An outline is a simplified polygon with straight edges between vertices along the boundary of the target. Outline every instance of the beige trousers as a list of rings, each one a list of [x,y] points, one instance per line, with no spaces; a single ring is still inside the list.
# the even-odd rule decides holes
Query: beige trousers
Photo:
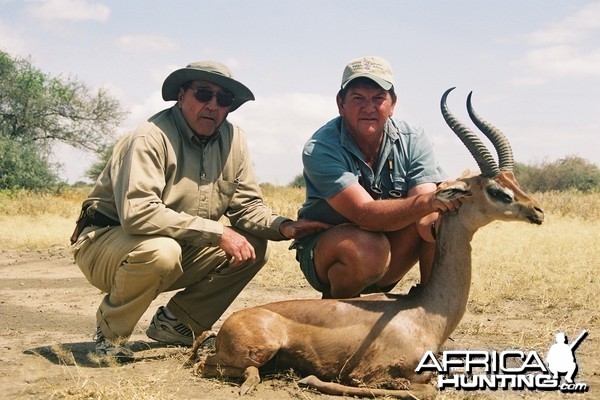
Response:
[[[177,318],[197,334],[205,330],[209,330],[212,326],[267,261],[269,254],[268,241],[237,229],[255,248],[256,261],[248,261],[237,267],[231,268],[223,251],[217,247],[198,248],[181,243],[169,237],[159,236],[129,235],[119,227],[93,229],[87,228],[72,247],[75,261],[90,283],[107,294],[100,305],[97,314],[97,322],[107,339],[127,338],[151,303],[162,292],[180,290],[168,302],[167,307]]]

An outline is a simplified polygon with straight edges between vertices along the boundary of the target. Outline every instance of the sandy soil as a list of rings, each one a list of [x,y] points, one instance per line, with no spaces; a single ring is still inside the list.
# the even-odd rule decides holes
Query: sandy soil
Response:
[[[191,368],[184,364],[187,349],[179,347],[166,347],[147,338],[144,332],[157,307],[165,303],[170,294],[160,295],[142,318],[131,338],[137,361],[124,365],[108,365],[94,356],[93,334],[95,327],[95,312],[103,295],[89,284],[72,260],[69,250],[63,248],[27,252],[5,251],[0,253],[0,378],[1,399],[79,398],[129,398],[228,399],[237,397],[237,385],[233,382],[203,379],[194,375]],[[298,387],[290,373],[265,381],[256,392],[253,398],[304,399],[330,397],[311,393]],[[316,297],[315,292],[308,288],[296,290],[286,289],[268,290],[250,285],[234,303],[224,318],[233,310],[274,300],[296,297]]]
[[[72,260],[68,249],[58,247],[39,251],[0,251],[0,397],[7,399],[67,398],[72,399],[141,399],[152,398],[171,399],[226,399],[237,398],[237,383],[205,379],[193,375],[191,368],[184,365],[186,348],[162,346],[147,338],[144,332],[156,308],[165,302],[170,294],[162,294],[144,315],[132,337],[136,361],[122,366],[101,364],[93,355],[94,346],[92,338],[95,327],[95,311],[103,295],[88,283]],[[288,399],[331,399],[340,397],[321,395],[297,385],[295,376],[289,371],[265,379],[251,398]],[[316,298],[316,293],[309,288],[264,288],[251,283],[228,311],[285,298]],[[580,381],[586,382],[592,389],[586,395],[573,397],[594,398],[600,385],[598,355],[583,352],[577,356],[580,367]],[[502,326],[499,327],[496,337],[480,337],[458,332],[453,335],[454,345],[478,346],[493,343],[502,346]],[[520,315],[513,320],[498,321],[514,330],[515,324],[541,323]],[[481,316],[466,314],[465,320],[468,326],[475,326]],[[506,398],[506,393],[489,394],[490,398]],[[443,394],[442,398],[457,398],[461,396]],[[468,398],[478,398],[471,392]],[[518,398],[529,397],[519,393]]]

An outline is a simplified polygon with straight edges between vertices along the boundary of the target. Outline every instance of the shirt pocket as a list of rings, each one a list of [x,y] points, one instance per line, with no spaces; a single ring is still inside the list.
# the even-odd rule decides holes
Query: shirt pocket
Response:
[[[231,203],[233,197],[238,187],[238,182],[235,182],[218,179],[213,186],[213,190],[210,208],[211,219],[217,220],[222,216]]]

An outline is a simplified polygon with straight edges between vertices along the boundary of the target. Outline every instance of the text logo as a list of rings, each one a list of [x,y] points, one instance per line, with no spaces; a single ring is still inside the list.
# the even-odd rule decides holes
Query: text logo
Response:
[[[416,373],[429,372],[438,372],[438,389],[453,388],[460,390],[483,390],[487,389],[496,390],[559,390],[564,393],[579,392],[586,392],[588,388],[587,384],[575,382],[575,377],[578,371],[578,367],[575,356],[575,351],[588,334],[585,329],[576,339],[569,343],[565,334],[561,332],[556,334],[556,342],[550,346],[545,362],[535,351],[508,350],[499,352],[494,351],[468,350],[451,350],[442,352],[439,360],[432,351],[427,351],[415,369]]]

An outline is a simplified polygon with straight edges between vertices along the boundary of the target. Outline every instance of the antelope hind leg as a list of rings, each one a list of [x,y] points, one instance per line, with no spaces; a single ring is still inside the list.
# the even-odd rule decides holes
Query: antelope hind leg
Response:
[[[437,395],[437,391],[433,386],[426,384],[417,384],[411,383],[411,389],[404,390],[374,389],[359,387],[353,387],[331,382],[324,382],[315,376],[311,375],[297,382],[300,384],[305,385],[326,394],[345,396],[358,396],[362,397],[383,396],[387,396],[400,399],[412,400],[417,399],[434,399]]]

